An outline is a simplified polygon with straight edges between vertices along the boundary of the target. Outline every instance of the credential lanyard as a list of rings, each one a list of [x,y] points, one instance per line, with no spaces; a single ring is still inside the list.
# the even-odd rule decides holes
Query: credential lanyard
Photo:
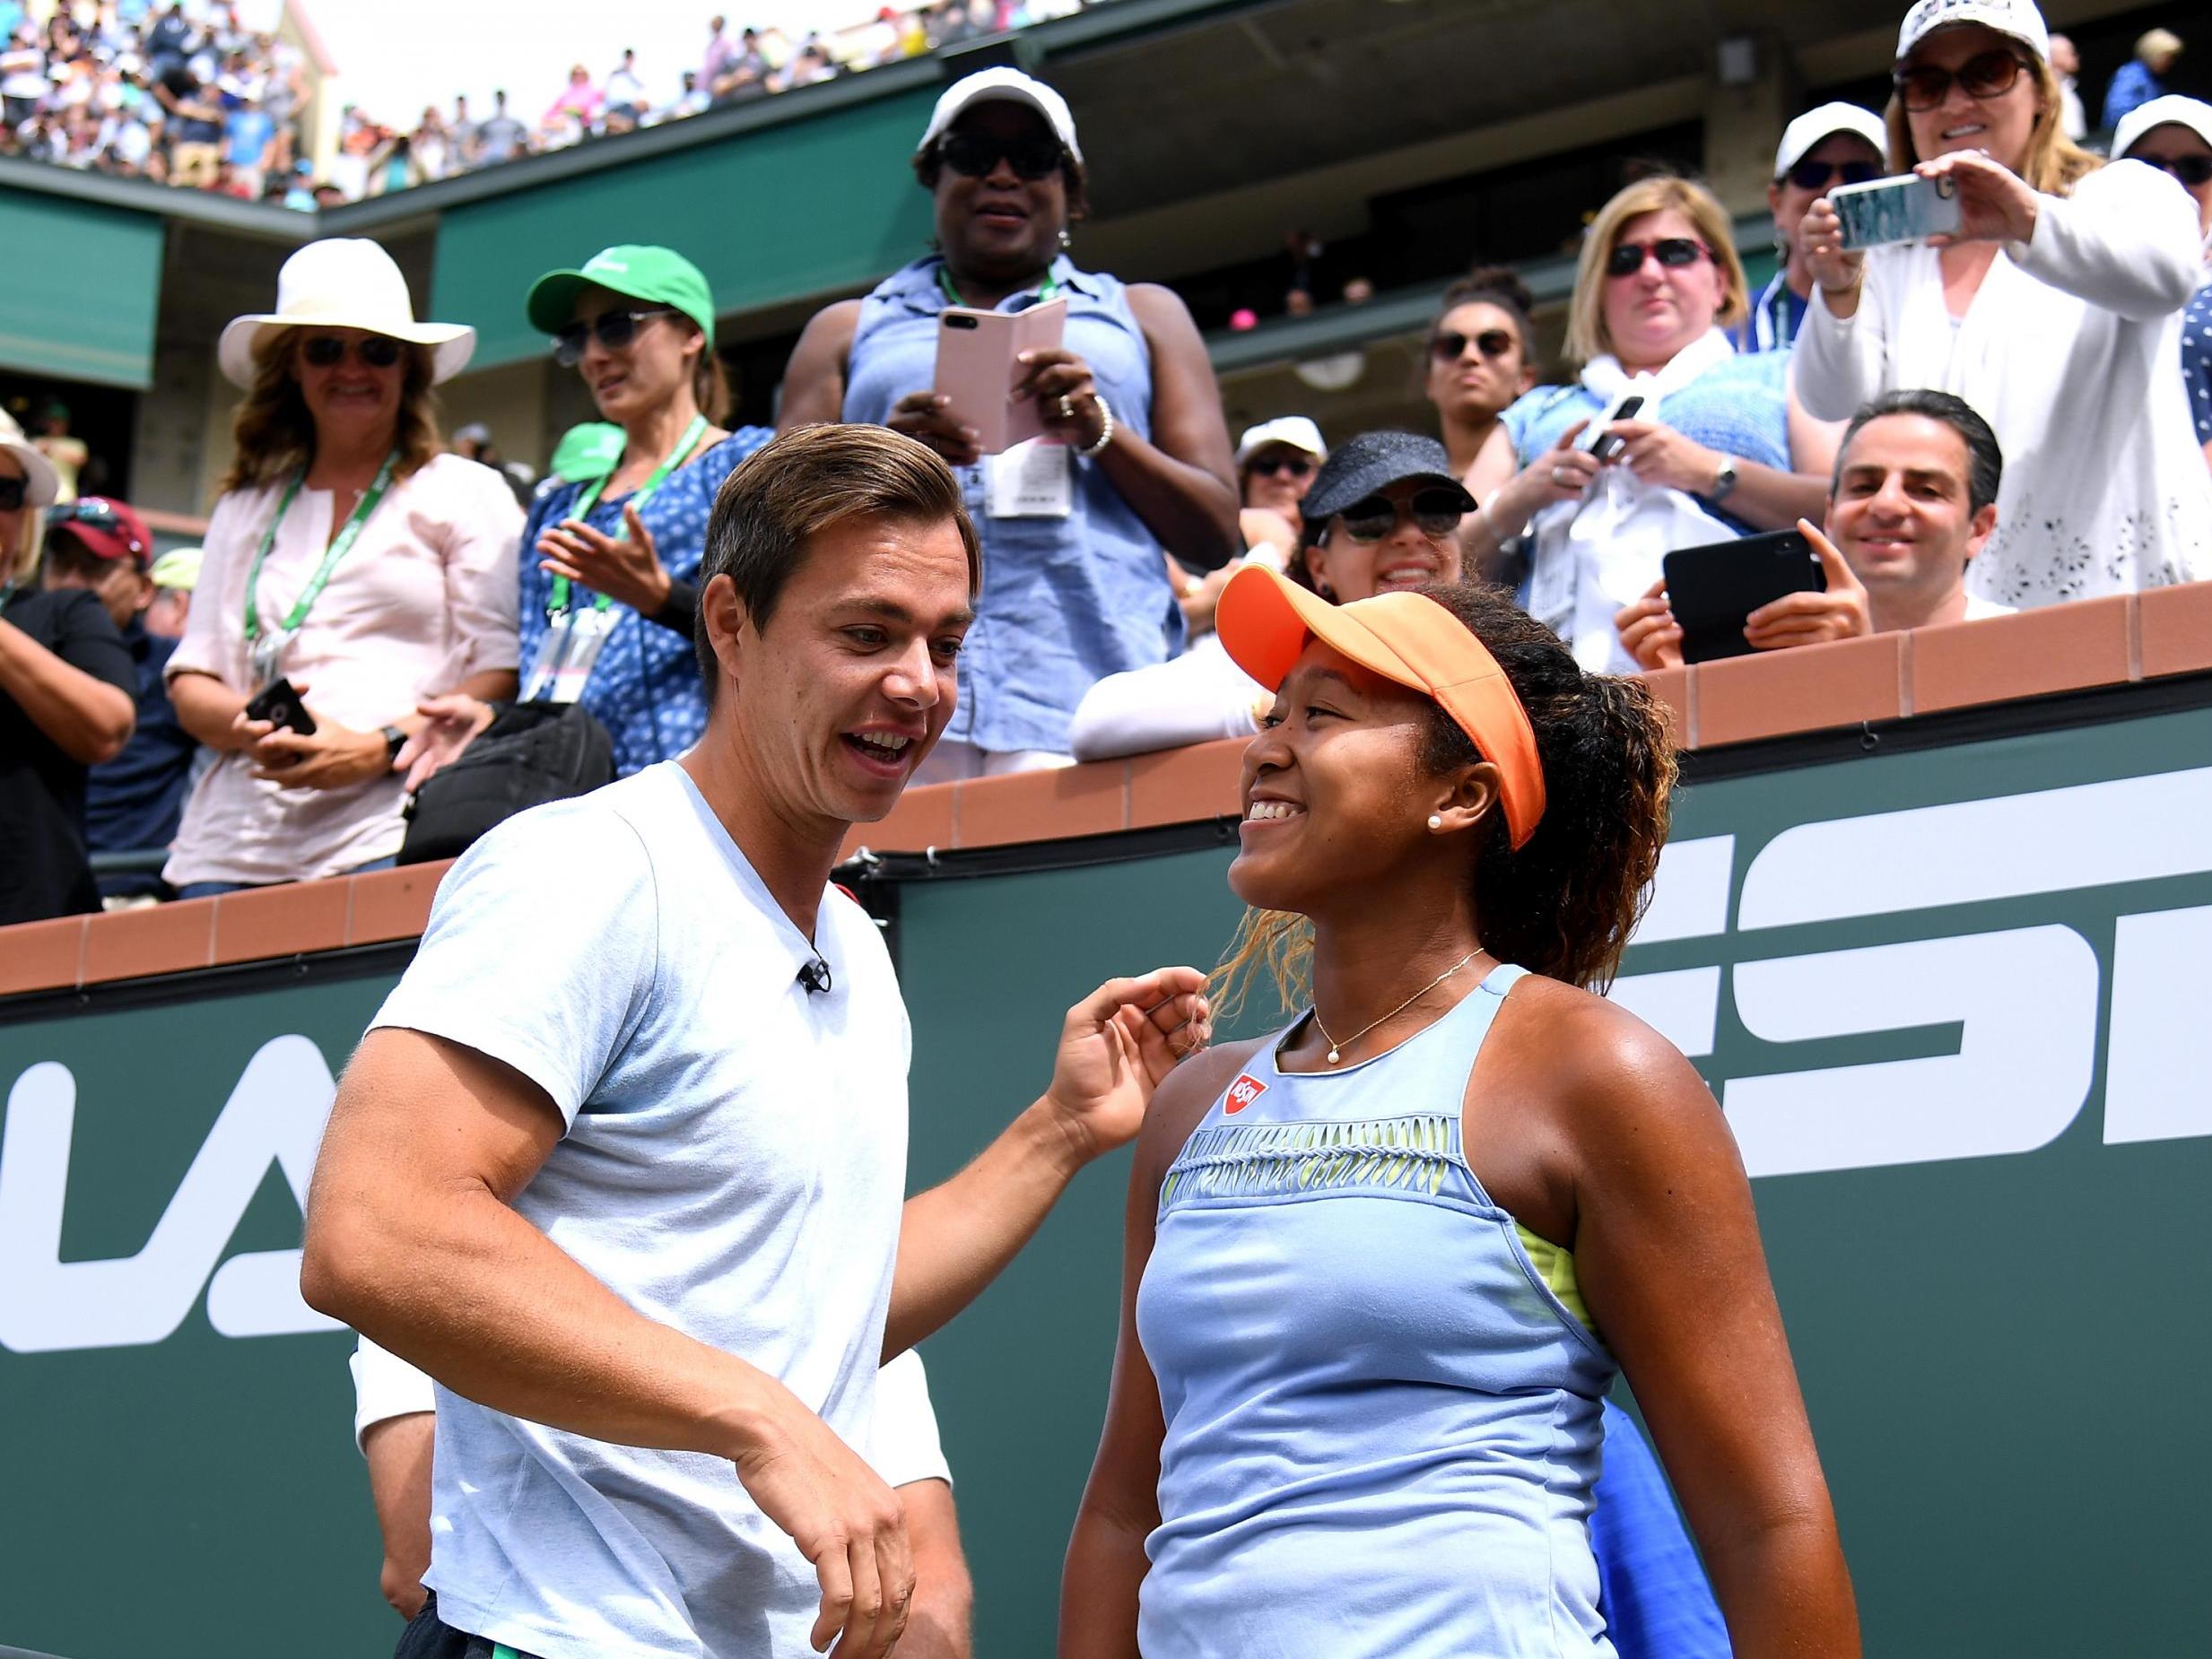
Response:
[[[704,413],[697,415],[684,430],[672,450],[631,497],[631,505],[641,509],[655,491],[691,452],[710,424]],[[613,470],[588,483],[564,517],[584,520],[600,499],[608,478],[613,475]],[[556,575],[553,580],[547,612],[550,619],[566,614],[572,605],[571,583],[568,577]],[[613,604],[609,595],[597,595],[593,608],[604,612]]]
[[[265,681],[274,676],[274,657],[299,630],[342,560],[347,555],[389,487],[401,452],[395,448],[385,459],[370,487],[324,554],[320,564],[266,647],[261,644],[262,629],[257,606],[257,586],[264,564],[273,548],[283,518],[304,484],[304,471],[291,482],[265,532],[251,566],[246,586],[243,626],[245,640]]]
[[[953,282],[945,266],[940,263],[936,273],[939,287],[951,305],[964,307],[966,303],[962,298]],[[1041,303],[1050,300],[1058,292],[1060,286],[1056,277],[1049,272],[1034,296],[1038,303]]]

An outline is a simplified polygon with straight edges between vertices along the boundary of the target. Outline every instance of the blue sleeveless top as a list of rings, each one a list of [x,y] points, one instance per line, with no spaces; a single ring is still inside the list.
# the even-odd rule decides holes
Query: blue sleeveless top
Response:
[[[1332,1659],[1610,1659],[1588,1526],[1602,1441],[1601,1406],[1615,1362],[1550,1286],[1510,1216],[1485,1194],[1461,1152],[1462,1101],[1475,1056],[1520,968],[1502,965],[1441,1021],[1380,1057],[1319,1075],[1282,1073],[1268,1044],[1203,1118],[1163,1181],[1154,1246],[1137,1294],[1136,1331],[1157,1382],[1165,1423],[1158,1493],[1162,1522],[1146,1542],[1151,1567],[1140,1590],[1139,1647],[1147,1659],[1328,1655]]]
[[[1067,753],[1069,720],[1085,691],[1105,675],[1162,662],[1181,648],[1183,629],[1158,542],[1094,463],[1070,455],[1075,482],[1073,511],[1066,517],[991,517],[988,513],[982,465],[956,469],[983,547],[983,588],[959,666],[959,703],[945,736],[995,751],[1034,750]],[[937,278],[944,261],[932,255],[894,272],[865,298],[849,352],[843,420],[882,424],[900,398],[934,384],[938,316],[947,303]],[[1149,440],[1153,388],[1149,348],[1119,280],[1079,270],[1063,255],[1050,267],[1067,306],[1064,345],[1087,361],[1118,424]],[[1039,302],[1034,291],[1011,295],[997,308],[1015,313]]]

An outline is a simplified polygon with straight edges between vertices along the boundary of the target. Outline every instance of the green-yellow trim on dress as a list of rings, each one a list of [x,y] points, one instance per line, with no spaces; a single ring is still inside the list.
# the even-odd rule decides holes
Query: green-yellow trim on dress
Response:
[[[1548,1290],[1588,1330],[1596,1330],[1581,1293],[1572,1253],[1538,1236],[1516,1220],[1515,1230],[1537,1274]]]

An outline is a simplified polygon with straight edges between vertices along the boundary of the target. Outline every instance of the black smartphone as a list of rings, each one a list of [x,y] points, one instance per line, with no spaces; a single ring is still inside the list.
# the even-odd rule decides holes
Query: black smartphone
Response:
[[[1743,634],[1748,615],[1765,604],[1793,593],[1826,591],[1825,571],[1803,533],[1787,530],[1681,550],[1663,555],[1662,565],[1670,611],[1683,630],[1682,652],[1685,664],[1751,654],[1754,648]]]
[[[269,722],[281,728],[288,728],[302,735],[312,735],[318,727],[300,696],[287,678],[280,677],[272,682],[246,704],[245,712],[249,719]]]
[[[1614,423],[1638,418],[1643,406],[1644,397],[1636,392],[1624,392],[1594,419],[1576,441],[1576,447],[1593,455],[1601,462],[1610,461],[1624,446],[1626,440],[1611,435],[1609,430]]]

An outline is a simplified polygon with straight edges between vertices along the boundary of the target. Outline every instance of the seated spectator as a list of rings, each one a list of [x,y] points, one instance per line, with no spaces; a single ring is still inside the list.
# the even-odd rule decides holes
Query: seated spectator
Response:
[[[487,698],[511,696],[515,684],[515,556],[520,514],[503,480],[488,470],[440,451],[430,388],[464,368],[475,343],[471,328],[414,322],[404,277],[388,254],[370,240],[313,241],[292,255],[280,272],[276,311],[236,317],[222,333],[218,360],[226,378],[248,392],[232,422],[235,456],[207,528],[205,590],[166,672],[180,723],[218,757],[194,786],[163,876],[186,897],[335,874],[388,864],[403,841],[403,787],[393,769],[425,696],[457,690]],[[247,714],[248,701],[280,679],[304,699],[314,730],[288,730]]]
[[[755,29],[746,28],[736,50],[724,59],[721,68],[709,85],[713,100],[719,104],[766,93],[771,68],[762,47],[760,36]]]
[[[1779,267],[1753,303],[1750,317],[1731,335],[1739,352],[1764,352],[1789,349],[1801,325],[1815,286],[1809,264],[1798,251],[1798,241],[1807,211],[1836,186],[1864,183],[1886,175],[1886,132],[1880,117],[1848,102],[1830,102],[1798,116],[1786,128],[1777,152],[1774,177],[1766,195],[1774,221]]]
[[[649,108],[644,87],[636,72],[634,49],[625,48],[616,67],[606,77],[603,89],[603,118],[613,130],[627,130],[637,126],[644,118]]]
[[[150,630],[145,618],[157,597],[151,534],[136,512],[124,503],[87,496],[48,511],[45,537],[44,585],[48,591],[84,590],[96,595],[118,630],[135,667],[135,728],[118,756],[91,769],[84,803],[85,840],[91,853],[164,853],[178,828],[198,745],[178,722],[164,684],[164,671],[179,640]],[[157,899],[168,892],[155,871],[115,872],[97,878],[102,900]]]
[[[1825,515],[1825,534],[1802,524],[1827,573],[1826,592],[1793,594],[1753,612],[1745,636],[1756,649],[1769,650],[2012,613],[2010,607],[1967,593],[1965,573],[1997,528],[2003,458],[1990,427],[1963,401],[1939,390],[1888,392],[1858,413],[1843,435]],[[1663,582],[1617,617],[1624,649],[1643,668],[1680,666],[1682,630],[1670,613]]]
[[[1612,623],[1617,611],[1646,592],[1667,551],[1781,527],[1819,509],[1833,448],[1829,433],[1790,420],[1783,356],[1737,353],[1724,329],[1746,315],[1746,284],[1726,212],[1702,186],[1659,174],[1626,186],[1595,216],[1580,256],[1565,344],[1582,369],[1573,385],[1532,390],[1505,412],[1517,465],[1548,485],[1552,504],[1530,506],[1529,492],[1495,486],[1484,532],[1508,538],[1528,528],[1534,540],[1524,607],[1568,642],[1587,670],[1620,671],[1630,667]],[[1636,414],[1610,427],[1605,464],[1574,442],[1588,425],[1632,391],[1645,400]]]
[[[2137,39],[2132,58],[2117,71],[2109,85],[2103,112],[2103,126],[2114,130],[2136,108],[2167,94],[2163,80],[2184,49],[2182,39],[2164,28],[2153,28]]]
[[[1258,559],[1281,570],[1303,534],[1299,507],[1328,451],[1318,427],[1307,417],[1293,416],[1261,423],[1245,430],[1236,453],[1241,505],[1240,525],[1247,560]],[[1198,639],[1212,630],[1215,609],[1236,563],[1204,576],[1194,575],[1171,558],[1167,566],[1189,641]]]
[[[2182,316],[2202,276],[2196,206],[2175,183],[2145,166],[2102,165],[2064,139],[2042,16],[2028,0],[1985,0],[1964,23],[1948,0],[1920,0],[1903,20],[1888,120],[1893,166],[1949,182],[1959,205],[1963,229],[1944,246],[1907,244],[1845,252],[1838,216],[1824,198],[1808,211],[1801,240],[1821,294],[1798,339],[1792,370],[1795,395],[1815,418],[1840,421],[1885,389],[1938,385],[1961,395],[1990,422],[2008,459],[1996,536],[1972,569],[1973,591],[2022,609],[2212,577],[2212,486],[2173,366],[2181,351]]]
[[[567,82],[541,119],[540,130],[548,143],[568,143],[596,130],[603,107],[602,92],[592,83],[587,66],[578,63],[571,67]]]
[[[204,557],[204,549],[198,546],[176,547],[155,559],[148,574],[155,590],[155,597],[144,614],[144,622],[149,631],[167,640],[179,640],[183,637]]]
[[[1361,434],[1342,446],[1321,465],[1301,505],[1302,532],[1285,574],[1338,604],[1380,593],[1460,579],[1462,562],[1458,529],[1474,504],[1437,441],[1399,431]],[[1070,725],[1070,743],[1076,760],[1090,760],[1252,734],[1274,699],[1232,663],[1211,632],[1177,659],[1105,677],[1085,693]]]
[[[53,505],[57,483],[51,465],[5,415],[0,415],[0,925],[97,910],[100,903],[83,834],[87,769],[120,753],[132,734],[135,679],[130,656],[99,596],[85,591],[44,591],[35,584],[43,509]]]
[[[227,109],[224,118],[223,157],[242,195],[259,196],[275,146],[275,123],[256,102],[242,97]]]
[[[687,69],[682,72],[680,91],[677,96],[661,115],[660,119],[683,119],[703,112],[710,107],[710,98],[700,83],[697,72]]]
[[[2182,346],[2183,376],[2196,438],[2212,466],[2212,105],[2192,99],[2168,95],[2138,107],[2122,121],[2113,135],[2113,158],[2140,161],[2173,175],[2195,200],[2205,261],[2198,289],[2183,315]]]

